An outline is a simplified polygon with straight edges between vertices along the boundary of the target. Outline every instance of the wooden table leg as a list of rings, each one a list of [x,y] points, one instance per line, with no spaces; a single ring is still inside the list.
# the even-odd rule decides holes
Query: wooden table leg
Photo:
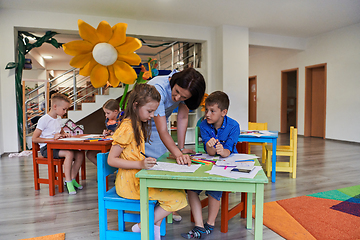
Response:
[[[53,155],[53,149],[52,151],[51,147],[47,146],[47,150],[48,156],[47,155],[48,165],[48,169],[49,187],[49,194],[50,196],[54,196],[55,194],[55,184],[54,180],[55,176],[54,170]]]

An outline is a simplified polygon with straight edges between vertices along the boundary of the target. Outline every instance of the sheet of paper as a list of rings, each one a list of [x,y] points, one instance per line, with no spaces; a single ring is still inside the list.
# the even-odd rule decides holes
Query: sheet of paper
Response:
[[[185,165],[180,165],[176,163],[158,162],[157,161],[157,165],[147,170],[158,170],[162,171],[181,172],[189,172],[191,173],[196,171],[201,165],[202,164],[192,164],[191,166]]]
[[[84,138],[74,138],[70,137],[72,138],[61,138],[57,140],[73,141],[84,141]]]
[[[104,136],[100,134],[91,134],[82,136],[80,137],[84,139],[91,138],[101,138]]]
[[[202,153],[198,153],[190,156],[193,158],[198,159],[199,159],[215,160],[216,162],[219,158],[219,156],[212,156],[208,154]]]
[[[254,171],[253,169],[250,173],[232,172],[231,171],[232,167],[227,167],[226,169],[223,167],[221,167],[214,165],[211,170],[210,170],[205,173],[227,177],[235,179],[242,178],[254,178],[256,175],[262,168],[261,166],[255,166]]]

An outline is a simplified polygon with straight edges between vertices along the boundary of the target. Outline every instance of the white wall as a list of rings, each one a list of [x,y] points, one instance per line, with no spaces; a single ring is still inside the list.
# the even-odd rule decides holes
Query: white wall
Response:
[[[298,111],[298,124],[299,134],[304,134],[304,110],[305,76],[305,67],[322,63],[327,63],[327,81],[326,138],[349,141],[360,142],[360,97],[359,93],[360,87],[360,83],[359,79],[360,73],[360,24],[357,24],[347,27],[308,39],[306,50],[302,51],[298,51],[281,49],[270,49],[264,53],[255,55],[250,57],[250,65],[249,76],[257,75],[258,99],[257,114],[258,118],[258,122],[268,122],[269,129],[280,130],[280,103],[281,81],[281,71],[293,68],[299,68]]]
[[[1,34],[0,39],[1,44],[0,49],[0,67],[1,65],[0,76],[1,87],[0,98],[1,110],[0,114],[2,117],[0,123],[0,155],[4,152],[15,152],[19,150],[17,135],[16,110],[15,88],[14,84],[15,74],[15,70],[3,70],[7,63],[15,60],[15,56],[14,52],[15,44],[14,27],[29,28],[36,28],[50,30],[59,32],[64,31],[78,31],[77,20],[81,19],[95,27],[103,20],[107,20],[111,26],[119,22],[126,22],[128,25],[127,34],[147,36],[153,36],[180,39],[198,42],[206,42],[206,48],[203,53],[207,57],[203,59],[203,64],[208,68],[206,83],[211,83],[215,71],[212,67],[214,59],[214,44],[215,28],[204,27],[157,22],[141,21],[125,19],[83,15],[22,11],[0,9],[0,30]],[[10,138],[8,136],[15,136]]]

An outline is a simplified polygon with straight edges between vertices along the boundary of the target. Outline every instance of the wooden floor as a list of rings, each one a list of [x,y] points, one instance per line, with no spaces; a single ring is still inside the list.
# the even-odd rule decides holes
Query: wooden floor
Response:
[[[66,193],[56,193],[54,197],[49,197],[47,185],[41,185],[41,190],[35,192],[33,181],[32,157],[19,157],[9,158],[6,153],[0,160],[0,239],[9,240],[42,236],[65,232],[67,240],[78,239],[99,239],[97,197],[96,168],[87,160],[87,180],[83,181],[84,189],[79,191],[77,195],[71,196]],[[360,166],[360,144],[313,138],[298,137],[298,170],[296,179],[291,179],[288,173],[278,173],[276,183],[269,183],[265,185],[265,202],[295,197],[318,192],[347,187],[360,184],[359,170]],[[253,230],[245,230],[245,221],[236,215],[229,223],[229,232],[225,234],[220,232],[220,216],[217,220],[214,232],[205,239],[215,239],[229,240],[234,239],[253,239]],[[189,206],[179,212],[184,217],[181,223],[167,224],[167,235],[161,239],[173,240],[183,239],[179,234],[188,231],[192,228],[189,218]],[[264,239],[271,240],[284,239],[264,226]],[[116,213],[112,211],[110,215],[109,225],[115,228],[116,224]],[[239,202],[240,194],[235,192],[231,197],[231,206]],[[278,144],[288,144],[288,135],[280,135]],[[260,148],[255,148],[255,153],[261,157]],[[204,218],[208,215],[205,210]]]

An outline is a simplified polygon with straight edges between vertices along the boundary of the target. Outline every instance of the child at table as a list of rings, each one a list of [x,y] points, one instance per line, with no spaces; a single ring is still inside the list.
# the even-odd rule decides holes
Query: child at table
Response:
[[[50,111],[39,119],[37,126],[33,134],[32,139],[33,143],[39,143],[40,147],[40,151],[43,157],[47,158],[47,147],[46,140],[63,138],[70,137],[70,134],[64,132],[61,126],[61,117],[65,115],[70,105],[70,99],[63,94],[56,93],[51,96],[51,107]],[[82,151],[72,150],[63,150],[53,149],[53,157],[56,159],[64,157],[64,164],[65,182],[66,188],[71,195],[76,193],[76,189],[81,189],[84,187],[76,182],[75,178],[78,173],[82,163],[83,159],[84,160]]]
[[[158,107],[161,97],[155,87],[147,84],[137,84],[130,94],[126,110],[120,125],[113,135],[113,144],[108,157],[108,165],[119,168],[117,173],[115,185],[117,194],[122,197],[132,199],[140,199],[140,187],[139,179],[135,177],[135,174],[142,169],[148,169],[152,167],[156,164],[156,159],[151,157],[145,157],[141,154],[145,152],[145,141],[149,139],[151,131],[150,120],[154,116],[154,112]],[[160,240],[160,224],[164,217],[168,216],[171,212],[179,210],[187,206],[186,195],[184,190],[179,190],[161,189],[149,188],[149,200],[158,200],[159,204],[155,208],[154,228],[155,240]],[[138,223],[132,226],[132,232],[140,232],[141,225]]]
[[[105,122],[106,129],[103,130],[103,136],[108,136],[113,134],[117,128],[120,122],[120,118],[122,114],[120,112],[119,107],[119,103],[117,100],[113,99],[109,99],[109,100],[105,102],[103,106],[103,110],[105,114],[106,119]],[[97,165],[97,160],[96,155],[101,151],[89,150],[86,154],[87,158],[94,164]]]
[[[229,99],[226,93],[219,91],[215,91],[208,96],[205,101],[205,119],[200,124],[200,130],[205,150],[210,155],[218,154],[222,157],[227,157],[232,153],[237,153],[236,146],[237,140],[240,133],[240,128],[238,122],[226,116],[229,105]],[[195,222],[195,227],[189,232],[180,235],[187,239],[200,239],[211,233],[214,228],[215,222],[220,206],[220,200],[222,195],[222,191],[206,191],[205,193],[208,197],[209,201],[208,206],[208,220],[204,225],[203,220],[201,202],[200,203],[199,195],[202,190],[187,190],[188,198],[191,209]]]

